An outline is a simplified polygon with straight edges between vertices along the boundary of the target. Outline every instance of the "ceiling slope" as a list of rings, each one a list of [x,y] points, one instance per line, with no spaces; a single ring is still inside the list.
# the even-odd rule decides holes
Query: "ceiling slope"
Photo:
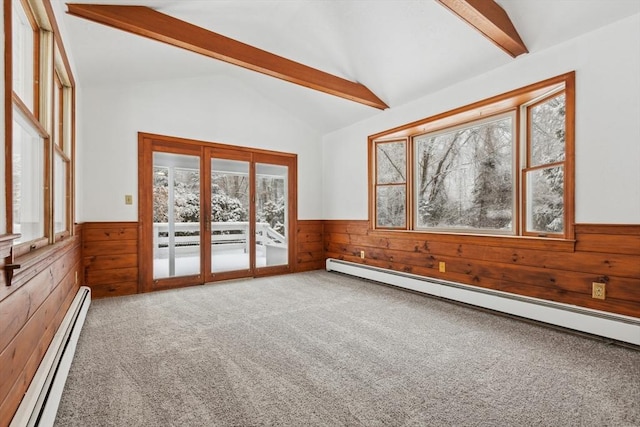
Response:
[[[84,88],[118,85],[136,86],[150,82],[164,82],[169,86],[199,78],[221,76],[232,79],[323,134],[328,133],[379,115],[394,116],[393,110],[435,92],[503,66],[515,60],[436,0],[342,0],[338,1],[295,0],[70,0],[77,3],[146,6],[175,18],[224,35],[238,41],[370,88],[390,108],[383,113],[366,105],[297,85],[183,49],[66,14],[68,0],[49,0],[54,10],[78,86]],[[640,12],[640,0],[578,0],[579,8],[574,0],[495,0],[508,16],[532,55]],[[515,61],[527,60],[526,55],[520,55]],[[443,103],[442,109],[456,107]]]
[[[68,14],[86,19],[191,51],[306,87],[380,109],[389,108],[386,104],[365,86],[319,70],[224,36],[143,6],[102,5],[88,4],[68,4]]]

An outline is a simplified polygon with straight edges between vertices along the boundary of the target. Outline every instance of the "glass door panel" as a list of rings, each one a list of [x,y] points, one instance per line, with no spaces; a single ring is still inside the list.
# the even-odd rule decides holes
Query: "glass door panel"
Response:
[[[280,165],[255,163],[255,205],[256,213],[255,236],[256,268],[287,265],[289,256],[288,231],[289,222],[288,213],[288,167]]]
[[[250,228],[249,224],[250,212],[250,162],[246,161],[212,158],[211,163],[211,232],[211,273],[217,273],[242,270],[249,270],[251,266],[250,257]]]
[[[199,275],[201,270],[200,201],[200,158],[195,156],[161,152],[153,152],[153,280],[157,279],[184,276]]]

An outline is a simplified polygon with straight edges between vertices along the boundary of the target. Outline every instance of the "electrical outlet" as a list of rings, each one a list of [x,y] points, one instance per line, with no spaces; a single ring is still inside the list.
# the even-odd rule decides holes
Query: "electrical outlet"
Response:
[[[360,258],[364,259],[365,257],[365,251],[363,250],[361,251],[360,252]]]
[[[132,205],[133,203],[133,196],[131,195],[125,195],[125,204],[128,205]]]
[[[446,271],[446,263],[444,262],[439,262],[439,272],[441,273],[445,273]]]
[[[604,300],[606,295],[606,285],[605,283],[593,282],[592,285],[592,298]]]

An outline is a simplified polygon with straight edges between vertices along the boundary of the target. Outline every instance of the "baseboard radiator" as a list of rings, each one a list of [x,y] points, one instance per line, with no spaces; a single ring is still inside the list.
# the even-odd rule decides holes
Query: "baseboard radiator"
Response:
[[[62,393],[75,351],[76,346],[91,300],[90,288],[82,286],[76,295],[53,339],[15,415],[9,427],[36,426],[40,427],[53,426]]]
[[[487,289],[400,272],[329,258],[326,262],[326,271],[334,271],[423,293],[529,319],[554,325],[635,345],[640,345],[640,319],[581,307]]]

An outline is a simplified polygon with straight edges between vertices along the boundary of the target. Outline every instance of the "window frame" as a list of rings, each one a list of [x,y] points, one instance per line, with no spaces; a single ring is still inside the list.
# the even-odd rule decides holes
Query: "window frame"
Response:
[[[414,171],[418,170],[417,144],[416,139],[427,136],[437,136],[442,135],[460,130],[482,125],[492,122],[501,120],[505,118],[510,118],[512,123],[512,136],[513,140],[512,145],[511,162],[512,172],[511,176],[514,183],[512,190],[512,209],[513,217],[511,230],[485,229],[469,229],[458,227],[422,227],[418,225],[418,213],[419,209],[418,196],[418,183],[416,179],[413,183],[415,199],[411,206],[413,211],[414,220],[412,225],[414,230],[420,232],[470,233],[477,234],[510,235],[516,235],[518,230],[518,223],[516,185],[518,173],[517,130],[518,113],[514,108],[509,110],[462,123],[454,126],[439,129],[424,133],[414,135],[410,138],[413,152],[413,160],[412,167]],[[419,175],[415,171],[414,176]]]
[[[525,135],[526,147],[522,154],[523,162],[520,168],[522,192],[522,200],[521,235],[526,236],[565,238],[565,233],[559,233],[536,231],[528,231],[528,225],[529,205],[533,203],[529,200],[528,185],[528,181],[527,177],[529,173],[561,166],[563,170],[564,179],[563,184],[564,195],[568,192],[566,175],[567,169],[568,146],[566,134],[568,133],[567,121],[565,118],[565,150],[563,160],[546,163],[533,164],[532,155],[532,146],[533,132],[532,117],[534,108],[545,103],[563,93],[565,94],[565,106],[568,110],[567,104],[566,91],[564,87],[550,92],[539,98],[531,101],[521,106],[521,112],[524,122],[526,119]],[[569,224],[566,210],[567,206],[565,195],[564,200],[563,224],[565,229]]]
[[[43,200],[42,199],[43,236],[38,237],[28,241],[16,243],[14,247],[14,256],[18,256],[28,252],[42,247],[48,245],[49,241],[49,236],[51,235],[49,221],[48,222],[50,197],[48,190],[50,186],[49,176],[50,150],[50,141],[49,136],[46,130],[35,117],[26,105],[22,102],[18,96],[14,94],[13,103],[13,108],[18,110],[25,124],[31,127],[31,131],[42,139],[43,159],[42,181],[44,189],[42,194]],[[12,200],[11,206],[12,216],[12,222],[6,226],[11,228],[11,232],[13,232],[13,167],[11,173],[11,187],[7,194]],[[11,145],[12,158],[7,161],[13,165],[13,136],[12,134]],[[13,132],[14,115],[12,110],[12,120],[11,124]]]
[[[41,43],[40,30],[39,26],[32,8],[28,0],[6,0],[5,7],[5,44],[5,55],[10,57],[11,60],[10,67],[7,67],[5,61],[5,74],[10,68],[10,79],[5,79],[11,84],[5,86],[5,93],[10,88],[11,92],[15,93],[13,86],[13,60],[14,56],[13,47],[13,7],[14,3],[19,3],[31,27],[33,35],[33,60],[32,81],[33,98],[28,103],[22,100],[24,106],[39,120],[40,108],[40,47]],[[32,103],[32,108],[27,107]],[[15,95],[20,98],[17,94]]]
[[[53,64],[51,87],[51,115],[52,157],[51,166],[52,170],[51,179],[52,186],[51,221],[51,229],[53,233],[53,242],[57,242],[71,235],[72,222],[73,190],[72,181],[73,171],[72,152],[74,131],[73,126],[73,83],[60,48],[58,39],[54,39]],[[63,184],[64,188],[64,199],[61,205],[56,202],[56,156],[59,156],[66,165]],[[55,227],[56,211],[57,206],[62,206],[65,211],[64,218],[64,229],[57,232]]]
[[[22,256],[44,247],[52,245],[73,234],[75,196],[74,189],[75,161],[75,83],[54,15],[50,0],[4,0],[5,50],[5,104],[5,193],[6,233],[14,236],[13,158],[14,108],[20,113],[24,122],[30,126],[32,131],[40,136],[44,143],[44,162],[42,169],[44,187],[42,204],[43,208],[45,237],[27,241],[13,244],[12,254],[14,258]],[[13,87],[13,62],[16,57],[13,51],[13,17],[14,7],[18,4],[22,7],[34,32],[34,67],[33,78],[34,92],[33,109],[16,94]],[[64,224],[65,230],[56,231],[55,216],[55,174],[54,168],[57,160],[62,160],[66,165],[64,176]],[[55,108],[60,112],[60,120],[56,120]],[[36,173],[36,171],[25,171],[25,173]],[[58,105],[54,106],[57,98]]]
[[[377,226],[377,215],[373,219],[377,229],[397,230],[405,229],[411,220],[411,213],[408,205],[407,204],[408,194],[411,190],[409,174],[410,167],[405,166],[405,182],[379,183],[377,181],[377,172],[376,175],[376,182],[374,183],[373,196],[373,202],[375,205],[375,212],[377,213],[377,191],[379,187],[398,187],[403,186],[405,191],[405,204],[404,208],[405,212],[404,222],[404,226]],[[374,153],[377,152],[378,145],[383,144],[400,143],[404,143],[405,147],[405,162],[408,166],[410,160],[409,143],[408,138],[399,138],[401,139],[379,140],[375,141],[372,149]],[[374,170],[377,171],[378,164],[377,159],[377,155],[374,155]]]
[[[573,242],[575,237],[574,230],[574,206],[575,100],[575,71],[567,73],[464,106],[414,122],[375,134],[368,137],[369,171],[368,177],[369,189],[369,228],[371,232],[446,234],[465,236],[494,237],[516,239],[541,239]],[[454,129],[493,116],[498,116],[509,112],[515,113],[514,124],[514,169],[513,173],[514,187],[514,202],[513,233],[506,234],[482,229],[434,229],[417,227],[416,167],[415,162],[415,145],[414,138],[428,134]],[[564,233],[545,233],[527,232],[525,196],[525,167],[529,165],[530,137],[528,129],[529,112],[531,108],[556,96],[564,91],[565,96],[565,144],[564,175]],[[406,209],[410,213],[406,229],[377,227],[377,208],[375,199],[376,181],[376,153],[375,148],[377,143],[403,139],[408,139],[407,173],[408,187],[406,202]]]

